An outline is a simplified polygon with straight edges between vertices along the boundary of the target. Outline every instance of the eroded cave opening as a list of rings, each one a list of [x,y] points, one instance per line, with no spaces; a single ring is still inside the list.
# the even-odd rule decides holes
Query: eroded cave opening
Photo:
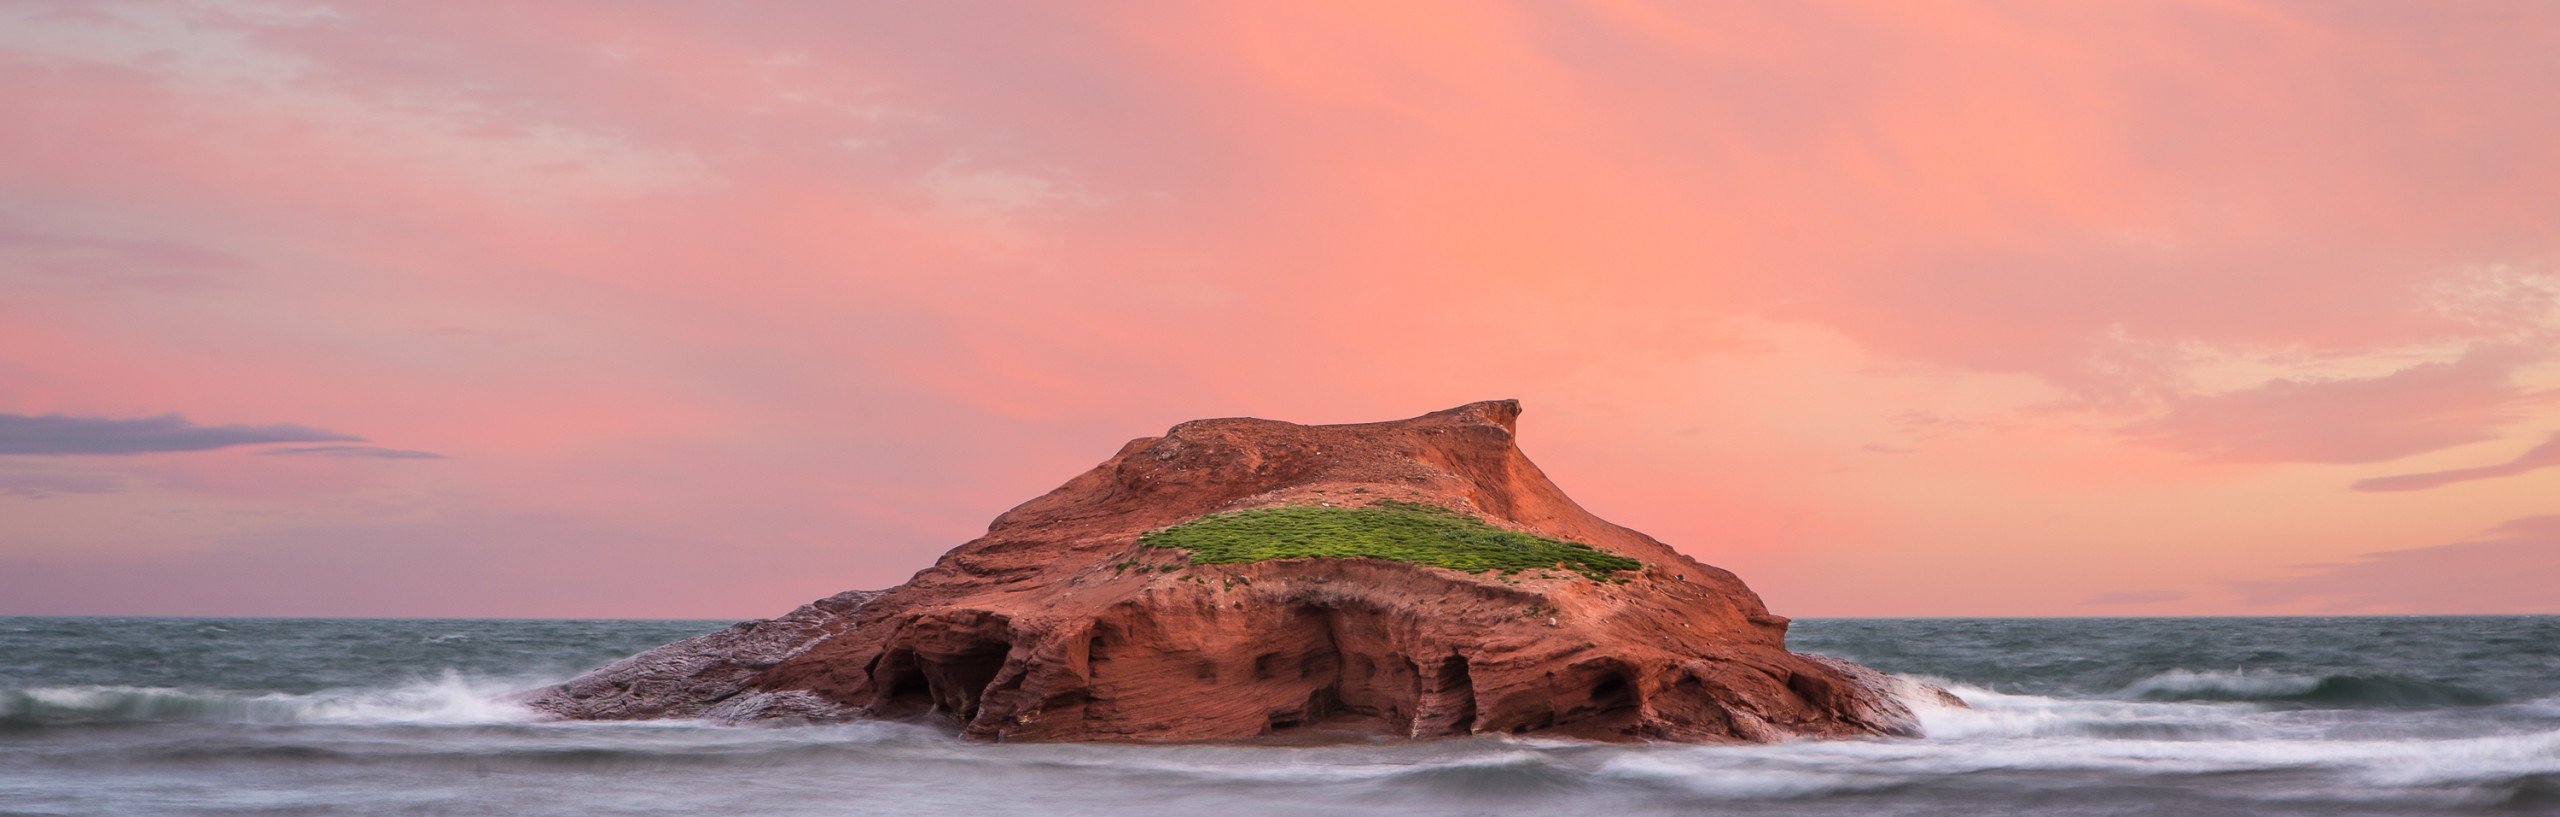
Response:
[[[869,672],[875,681],[875,697],[869,708],[876,717],[907,718],[937,712],[965,723],[974,719],[986,694],[1003,669],[1012,646],[1007,640],[985,639],[966,643],[949,652],[929,653],[910,647],[885,651]]]
[[[1636,707],[1636,699],[1631,687],[1622,674],[1613,674],[1602,679],[1594,685],[1582,710],[1595,715],[1604,714]]]
[[[1269,652],[1256,656],[1251,676],[1258,681],[1266,681],[1275,679],[1279,677],[1279,669],[1285,657],[1282,653],[1274,652]]]
[[[964,649],[940,656],[920,659],[920,663],[934,704],[944,712],[965,723],[974,719],[985,694],[1003,668],[1012,645],[1007,641],[987,640],[974,643]]]
[[[1085,644],[1086,660],[1089,675],[1099,675],[1104,665],[1116,654],[1121,639],[1116,628],[1109,624],[1097,622],[1093,627]]]
[[[1335,635],[1338,628],[1335,611],[1325,606],[1303,605],[1294,607],[1266,641],[1271,649],[1255,657],[1251,675],[1256,681],[1276,686],[1274,693],[1285,696],[1266,715],[1266,735],[1314,725],[1340,707],[1341,647]]]
[[[1425,692],[1423,675],[1403,644],[1397,640],[1383,611],[1323,604],[1300,605],[1268,635],[1266,650],[1253,658],[1252,677],[1259,683],[1276,685],[1280,697],[1267,715],[1266,733],[1321,725],[1361,731],[1409,731],[1422,709],[1421,695]],[[1448,686],[1434,679],[1431,689]],[[1472,721],[1471,710],[1462,719]]]
[[[1473,733],[1477,714],[1472,678],[1467,659],[1460,655],[1450,655],[1440,661],[1425,679],[1417,675],[1424,683],[1416,695],[1415,716],[1408,732],[1415,737],[1465,736]]]
[[[1642,700],[1632,680],[1636,676],[1630,668],[1613,660],[1602,664],[1588,681],[1587,691],[1580,702],[1572,705],[1559,718],[1560,722],[1581,724],[1589,728],[1614,729],[1633,726],[1640,719]]]
[[[886,717],[909,717],[922,714],[932,709],[933,699],[928,681],[919,665],[914,651],[901,649],[886,652],[876,661],[870,672],[878,691],[870,707],[875,715]]]

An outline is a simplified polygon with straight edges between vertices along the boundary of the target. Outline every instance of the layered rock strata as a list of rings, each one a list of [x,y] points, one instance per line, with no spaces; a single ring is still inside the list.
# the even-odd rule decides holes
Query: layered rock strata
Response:
[[[1515,445],[1518,403],[1492,400],[1395,422],[1315,427],[1248,418],[1193,421],[1129,443],[1106,462],[995,519],[985,536],[955,548],[901,587],[826,598],[785,616],[662,647],[531,695],[529,704],[568,718],[915,719],[952,724],[964,735],[1003,740],[1186,741],[1345,733],[1418,738],[1504,733],[1614,740],[1740,741],[1917,734],[1916,722],[1887,677],[1838,660],[1789,653],[1786,624],[1735,576],[1586,512],[1563,494]],[[1437,505],[1513,531],[1588,545],[1644,564],[1601,582],[1566,570],[1481,574],[1372,558],[1294,558],[1236,564],[1191,564],[1184,551],[1146,546],[1141,535],[1214,513],[1273,506],[1365,507],[1383,500]]]

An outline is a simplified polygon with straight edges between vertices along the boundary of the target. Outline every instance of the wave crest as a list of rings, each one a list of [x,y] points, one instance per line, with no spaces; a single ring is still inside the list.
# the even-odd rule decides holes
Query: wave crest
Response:
[[[528,684],[471,677],[448,670],[437,677],[383,688],[332,689],[300,694],[121,686],[71,686],[0,690],[0,723],[31,725],[84,723],[191,721],[280,724],[311,723],[362,724],[474,724],[522,722],[542,719],[540,714],[510,700]]]
[[[2139,680],[2118,691],[2118,697],[2152,701],[2211,701],[2275,703],[2324,708],[2376,708],[2492,705],[2501,702],[2495,696],[2448,682],[2397,676],[2349,674],[2304,675],[2243,671],[2200,671],[2176,669]]]

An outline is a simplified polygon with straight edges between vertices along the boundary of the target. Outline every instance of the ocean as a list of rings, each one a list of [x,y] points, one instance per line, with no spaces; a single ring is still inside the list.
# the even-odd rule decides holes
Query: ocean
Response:
[[[2560,617],[2424,617],[2418,618],[1798,620],[1790,645],[1949,686],[1974,707],[1922,711],[1928,737],[1747,746],[1616,745],[1510,738],[1322,746],[994,744],[956,740],[946,728],[896,723],[795,726],[546,722],[508,697],[633,652],[726,624],[697,621],[74,618],[0,618],[0,815],[969,815],[1399,815],[2177,815],[2560,815]]]

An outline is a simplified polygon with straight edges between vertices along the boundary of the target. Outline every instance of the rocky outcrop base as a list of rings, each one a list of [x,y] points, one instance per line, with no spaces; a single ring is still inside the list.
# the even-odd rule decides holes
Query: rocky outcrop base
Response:
[[[1102,465],[996,519],[986,536],[955,549],[906,584],[882,592],[839,594],[783,616],[658,648],[531,696],[530,705],[570,718],[912,719],[953,724],[966,736],[1000,740],[1199,741],[1343,733],[1415,739],[1499,733],[1619,740],[1740,741],[1917,734],[1918,722],[1894,691],[1907,683],[1837,660],[1787,652],[1786,624],[1735,576],[1591,515],[1569,500],[1515,446],[1516,403],[1496,400],[1391,423],[1313,427],[1250,419],[1195,421],[1129,444]],[[1584,544],[1643,566],[1591,576],[1568,569],[1473,573],[1374,558],[1290,558],[1230,564],[1192,564],[1184,551],[1146,546],[1141,535],[1208,514],[1276,505],[1358,506],[1386,502],[1431,504],[1509,531]]]

